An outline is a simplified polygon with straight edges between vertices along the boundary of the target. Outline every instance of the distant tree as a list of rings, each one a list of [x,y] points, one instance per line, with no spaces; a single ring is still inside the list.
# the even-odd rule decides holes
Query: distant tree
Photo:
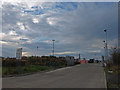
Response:
[[[112,61],[113,65],[120,65],[120,48],[111,48],[110,53],[110,60]]]

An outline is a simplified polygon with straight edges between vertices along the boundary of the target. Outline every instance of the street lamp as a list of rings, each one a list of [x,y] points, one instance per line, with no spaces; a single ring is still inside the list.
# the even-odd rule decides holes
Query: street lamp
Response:
[[[22,47],[21,44],[25,43],[22,41],[28,41],[26,40],[28,39],[24,38],[21,37],[18,42],[18,45],[19,43],[20,47]]]
[[[54,55],[54,41],[56,40],[52,40],[53,42],[53,57]]]
[[[38,56],[38,49],[39,47],[37,45],[37,49],[36,56]]]
[[[106,56],[105,58],[106,54],[106,44],[105,40],[103,41],[104,45],[104,51],[105,49],[104,54],[105,59],[106,61]]]
[[[107,30],[105,28],[104,32],[106,33],[106,40],[104,41],[105,45],[105,60],[108,60],[108,53],[107,40]]]
[[[20,38],[18,42],[18,46],[22,48],[21,43],[22,45],[22,38]]]

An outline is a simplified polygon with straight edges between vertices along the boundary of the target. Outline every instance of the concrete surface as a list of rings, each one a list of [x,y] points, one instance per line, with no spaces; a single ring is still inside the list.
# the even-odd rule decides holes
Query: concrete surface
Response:
[[[105,79],[104,72],[103,68],[101,64],[93,64],[87,63],[89,64],[80,64],[78,65],[65,68],[63,68],[53,71],[41,73],[39,73],[31,75],[18,77],[12,77],[4,78],[2,79],[3,85],[2,83],[3,88],[106,88],[106,84]]]

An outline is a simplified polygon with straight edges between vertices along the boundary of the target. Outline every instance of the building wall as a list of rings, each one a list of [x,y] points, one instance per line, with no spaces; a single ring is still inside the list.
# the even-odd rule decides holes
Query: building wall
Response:
[[[88,63],[88,61],[86,60],[82,60],[80,61],[81,65],[83,63]]]
[[[67,66],[75,65],[74,64],[74,57],[72,56],[66,56],[65,58],[67,62]]]

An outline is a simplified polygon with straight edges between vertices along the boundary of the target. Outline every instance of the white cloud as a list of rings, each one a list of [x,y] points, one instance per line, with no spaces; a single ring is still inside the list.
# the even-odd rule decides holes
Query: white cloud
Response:
[[[54,54],[76,54],[76,52],[72,52],[68,51],[70,52],[57,52]]]
[[[13,35],[14,36],[18,34],[14,31],[11,31],[10,30],[9,35]]]
[[[33,18],[33,23],[39,23],[39,20],[35,18]]]
[[[51,43],[51,41],[49,40],[44,40],[46,41],[41,41],[39,42],[47,43]]]
[[[18,25],[20,26],[24,24],[21,22],[17,22],[17,26]]]
[[[0,41],[0,44],[8,44],[8,43],[4,41]]]
[[[22,52],[22,55],[25,56],[30,56],[32,54],[29,52]]]
[[[92,50],[87,52],[91,53],[100,53],[102,51],[100,50]]]
[[[47,18],[47,20],[48,24],[52,25],[56,25],[56,19],[51,17],[49,18]]]
[[[17,22],[17,24],[21,30],[25,30],[25,27],[23,23],[21,22]]]

